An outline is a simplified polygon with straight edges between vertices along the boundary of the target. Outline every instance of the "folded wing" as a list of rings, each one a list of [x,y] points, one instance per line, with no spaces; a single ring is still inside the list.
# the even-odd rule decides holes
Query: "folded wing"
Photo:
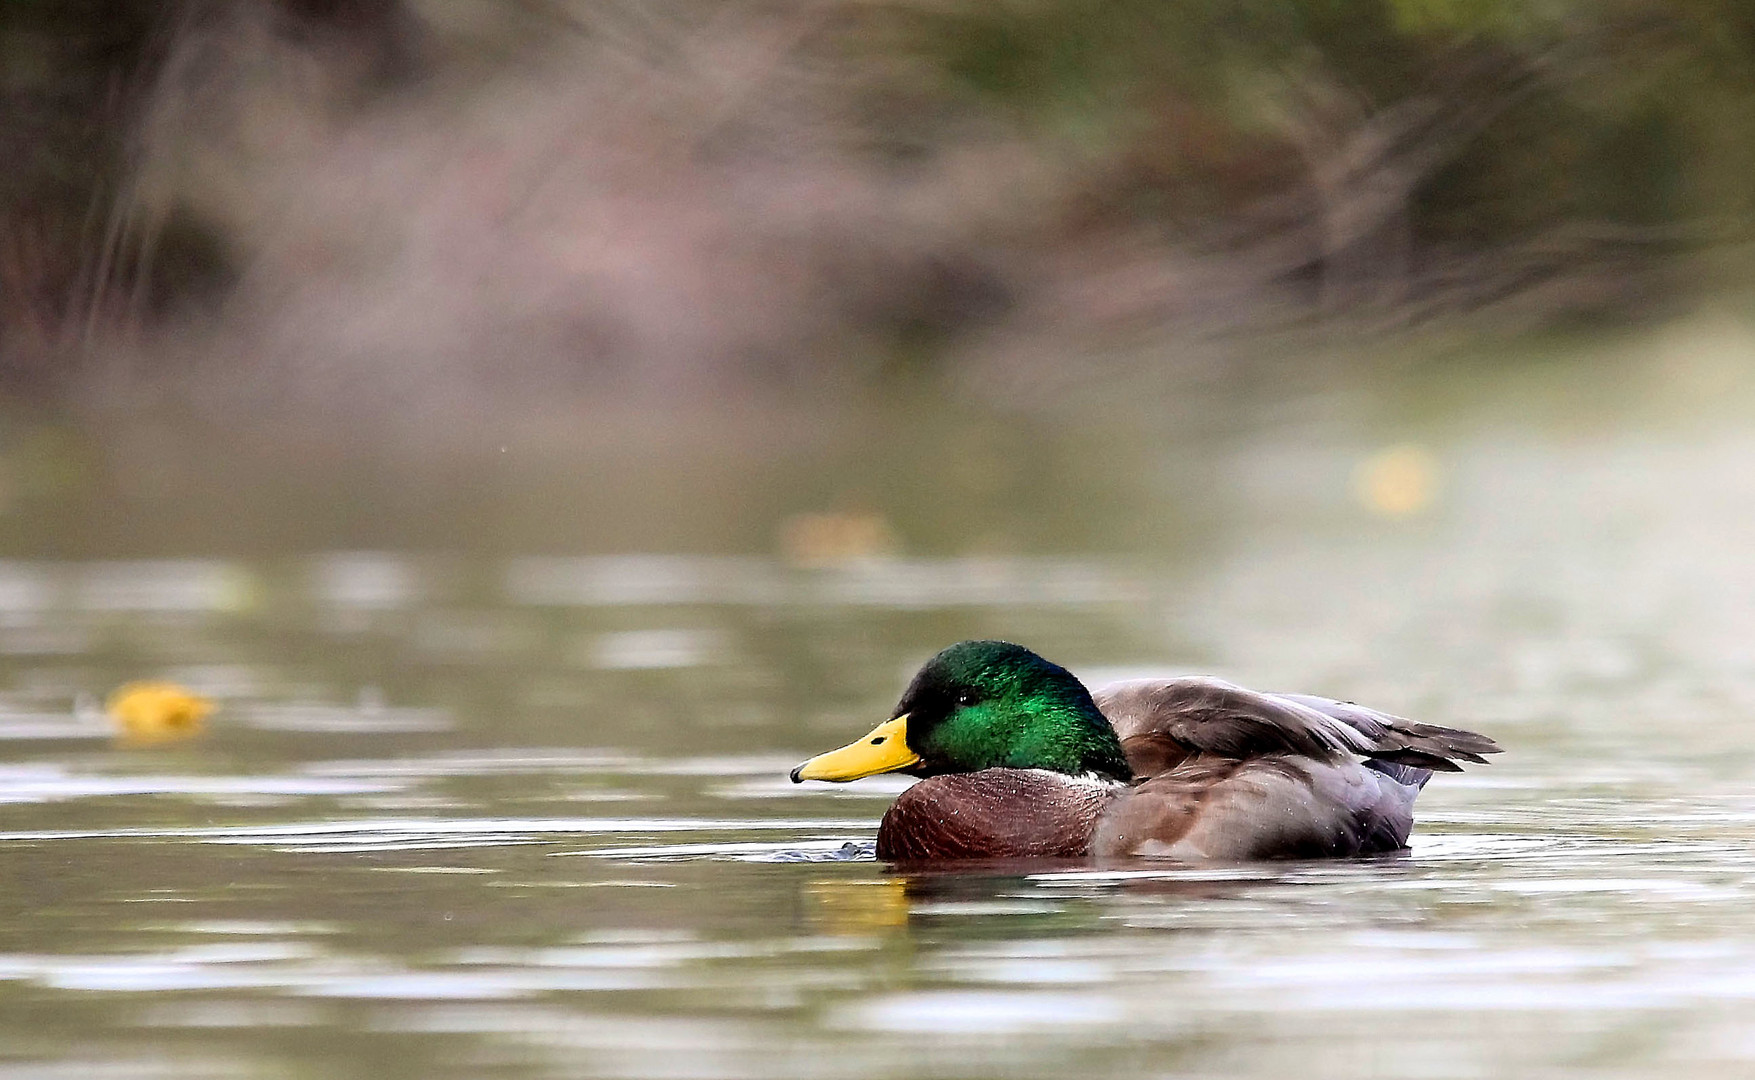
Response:
[[[1209,677],[1186,677],[1167,680],[1138,680],[1109,685],[1093,693],[1097,705],[1114,726],[1136,777],[1153,777],[1199,755],[1235,759],[1276,756],[1293,756],[1329,762],[1356,757],[1416,769],[1453,772],[1462,770],[1458,762],[1485,763],[1484,755],[1501,750],[1492,739],[1469,731],[1419,723],[1357,705],[1306,695],[1262,693]]]

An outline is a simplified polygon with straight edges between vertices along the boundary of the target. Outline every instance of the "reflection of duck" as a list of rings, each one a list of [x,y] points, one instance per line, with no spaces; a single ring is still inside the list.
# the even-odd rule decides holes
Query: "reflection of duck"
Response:
[[[1416,723],[1355,705],[1308,696],[1259,693],[1205,677],[1123,682],[1090,693],[1072,674],[1016,644],[976,640],[951,646],[928,662],[912,680],[891,718],[856,743],[811,759],[792,771],[792,778],[843,781],[895,770],[928,778],[904,792],[884,815],[876,843],[879,858],[902,859],[1014,856],[1147,855],[1194,859],[1346,856],[1398,850],[1406,845],[1415,797],[1434,771],[1454,771],[1500,749],[1491,739],[1471,732]]]
[[[906,882],[896,878],[834,879],[812,881],[805,886],[805,895],[811,903],[806,912],[812,924],[829,934],[862,936],[907,926],[909,913],[909,897]]]

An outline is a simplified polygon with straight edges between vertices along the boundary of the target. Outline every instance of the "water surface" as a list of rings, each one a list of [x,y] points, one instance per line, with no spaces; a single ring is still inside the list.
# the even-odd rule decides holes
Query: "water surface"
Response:
[[[1755,429],[1696,400],[1675,419],[1634,391],[1579,412],[1577,373],[1546,389],[1526,381],[1486,397],[1421,388],[1427,420],[1384,425],[1370,408],[1291,410],[1196,450],[1173,439],[1127,460],[1139,513],[1050,486],[1021,496],[1011,526],[944,513],[900,525],[902,551],[809,565],[745,542],[584,554],[539,544],[327,547],[244,556],[64,558],[37,546],[0,566],[0,1077],[641,1077],[1746,1076],[1755,1053]],[[882,719],[914,665],[947,641],[983,634],[1021,639],[1096,681],[1148,672],[1210,671],[1251,684],[1352,698],[1424,720],[1487,730],[1510,749],[1495,765],[1431,783],[1410,854],[1368,862],[1235,866],[1008,864],[951,873],[905,873],[871,858],[877,819],[900,782],[792,786],[785,770]],[[110,686],[140,676],[178,678],[222,703],[202,737],[150,748],[115,741],[96,704]],[[1431,465],[1429,507],[1398,517],[1359,493],[1361,464],[1412,438]],[[1105,512],[1136,536],[1143,520],[1181,520],[1160,546],[1099,542]]]

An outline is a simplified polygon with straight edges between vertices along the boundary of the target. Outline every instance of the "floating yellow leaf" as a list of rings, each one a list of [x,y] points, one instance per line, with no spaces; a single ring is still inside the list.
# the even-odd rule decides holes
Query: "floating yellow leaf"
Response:
[[[212,702],[174,683],[159,681],[139,681],[125,684],[112,693],[107,702],[107,712],[125,738],[141,742],[160,742],[188,737],[200,732],[204,718],[215,708]]]

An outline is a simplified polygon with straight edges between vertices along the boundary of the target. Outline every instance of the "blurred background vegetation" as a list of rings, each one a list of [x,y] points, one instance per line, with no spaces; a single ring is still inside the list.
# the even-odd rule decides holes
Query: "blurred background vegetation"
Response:
[[[50,495],[83,490],[89,527],[107,501],[137,498],[194,455],[211,490],[248,488],[224,468],[250,444],[268,467],[390,440],[422,454],[455,442],[477,456],[558,441],[631,491],[652,461],[687,462],[657,486],[751,499],[748,484],[715,479],[747,447],[783,443],[824,460],[820,435],[833,430],[855,498],[826,489],[813,505],[882,503],[881,491],[960,469],[1002,474],[1018,461],[1080,462],[1085,491],[1125,440],[1033,449],[1029,434],[921,436],[901,472],[869,463],[867,448],[906,427],[921,396],[1003,416],[1135,411],[1162,428],[1205,422],[1188,402],[1216,386],[1456,364],[1459,351],[1551,358],[1550,341],[1663,322],[1725,299],[1745,309],[1755,177],[1755,10],[1742,0],[860,0],[782,3],[747,0],[10,0],[1,7],[0,414],[59,416],[50,426],[11,421],[0,446],[0,509],[33,491],[46,514],[67,510]],[[365,522],[402,494],[392,482],[357,509]],[[219,451],[189,448],[196,427],[226,432]],[[876,400],[891,411],[847,422],[846,402]],[[698,427],[677,416],[730,409],[742,418]],[[341,513],[316,477],[301,504]],[[484,491],[488,466],[451,489]]]
[[[178,0],[13,0],[0,8],[6,169],[0,181],[0,368],[12,393],[130,397],[168,382],[217,404],[347,405],[369,390],[434,406],[459,397],[621,392],[699,393],[767,386],[843,389],[924,369],[1089,365],[1116,344],[1335,323],[1376,333],[1490,312],[1495,331],[1652,314],[1728,282],[1755,207],[1755,10],[1739,0],[981,0],[685,3],[662,0]]]

